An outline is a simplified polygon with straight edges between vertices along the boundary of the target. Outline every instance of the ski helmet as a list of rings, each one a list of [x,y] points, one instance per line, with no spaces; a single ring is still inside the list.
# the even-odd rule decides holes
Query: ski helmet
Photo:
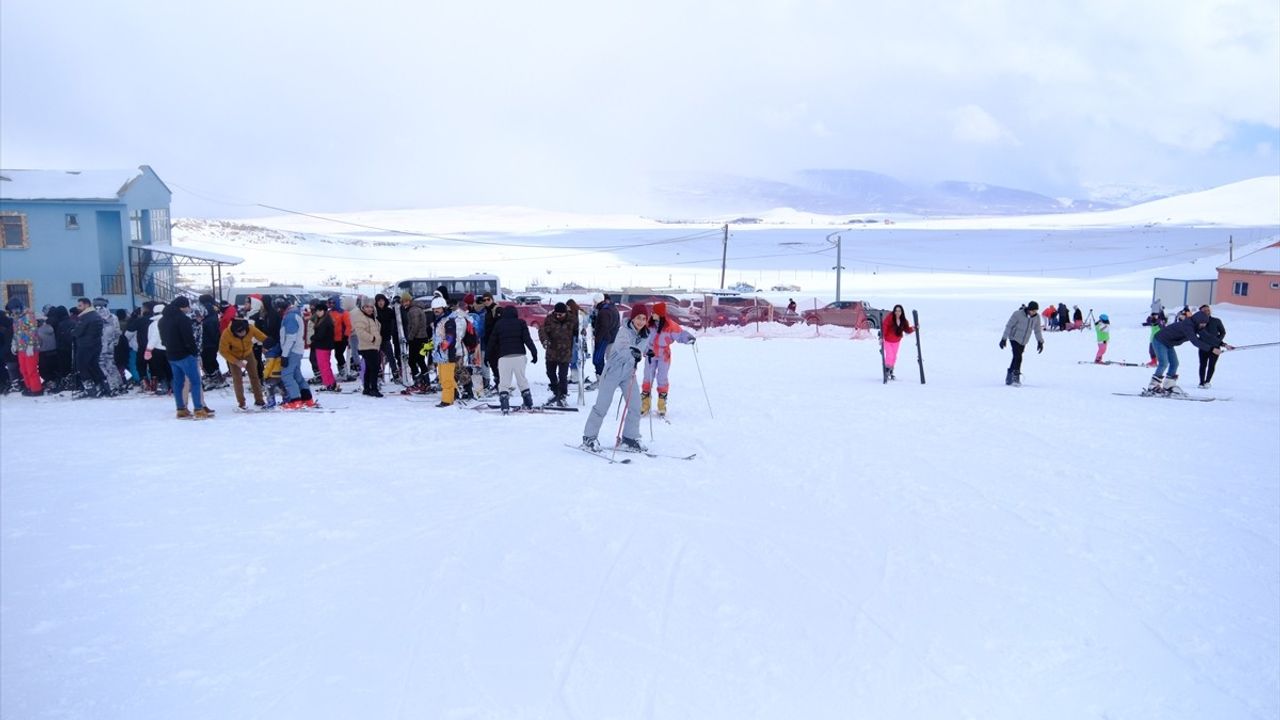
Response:
[[[1109,323],[1109,319],[1107,314],[1104,313],[1099,316],[1100,321],[1105,323]]]

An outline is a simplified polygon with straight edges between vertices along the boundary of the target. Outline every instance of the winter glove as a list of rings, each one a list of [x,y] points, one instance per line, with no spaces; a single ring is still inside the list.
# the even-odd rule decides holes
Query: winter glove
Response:
[[[533,364],[537,364],[538,360],[538,356],[535,352],[532,356],[531,363]]]
[[[282,355],[280,359],[280,366],[282,370],[288,368],[289,364],[289,355]]]
[[[637,365],[640,362],[642,355],[639,349],[632,347],[634,348],[630,348],[633,360]]]
[[[1038,341],[1037,346],[1037,353],[1042,353],[1044,348],[1044,344],[1043,341]]]
[[[692,337],[688,340],[688,344],[692,344],[691,345],[696,343],[696,337]]]
[[[645,352],[646,359],[647,358],[651,361],[655,356],[654,350],[650,349]]]
[[[999,348],[1001,349],[1005,349],[1007,344],[1006,339],[1002,338],[999,343]]]

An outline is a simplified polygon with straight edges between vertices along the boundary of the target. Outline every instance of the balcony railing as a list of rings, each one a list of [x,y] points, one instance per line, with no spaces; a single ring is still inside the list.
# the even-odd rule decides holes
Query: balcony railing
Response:
[[[101,285],[101,295],[124,295],[126,292],[126,278],[124,274],[100,275]]]

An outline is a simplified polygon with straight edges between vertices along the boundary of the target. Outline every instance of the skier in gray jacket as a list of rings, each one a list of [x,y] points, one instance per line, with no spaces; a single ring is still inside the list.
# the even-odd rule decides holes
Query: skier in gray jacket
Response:
[[[648,326],[649,314],[646,304],[638,303],[631,308],[628,321],[619,327],[614,341],[610,343],[605,354],[604,370],[599,379],[597,399],[587,420],[583,433],[582,447],[593,452],[601,452],[597,437],[613,399],[614,391],[620,389],[626,399],[627,407],[619,449],[630,452],[643,452],[647,449],[639,442],[640,426],[640,392],[635,377],[636,368],[643,358],[653,355],[653,339]]]
[[[1021,363],[1024,349],[1034,331],[1037,342],[1037,352],[1043,352],[1044,344],[1038,303],[1034,299],[1014,312],[1007,323],[999,345],[1001,349],[1005,348],[1007,342],[1012,344],[1012,360],[1006,374],[1006,385],[1020,386]]]

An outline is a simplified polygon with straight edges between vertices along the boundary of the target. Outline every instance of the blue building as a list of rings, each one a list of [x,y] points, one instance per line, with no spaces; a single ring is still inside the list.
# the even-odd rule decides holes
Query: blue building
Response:
[[[133,308],[146,299],[171,300],[177,292],[177,267],[197,265],[210,267],[215,291],[220,284],[221,266],[238,262],[239,258],[175,249],[171,245],[170,203],[172,192],[148,165],[132,170],[61,171],[49,170],[0,170],[0,285],[5,303],[12,297],[22,297],[29,307],[73,304],[77,297],[104,297],[116,308]]]

